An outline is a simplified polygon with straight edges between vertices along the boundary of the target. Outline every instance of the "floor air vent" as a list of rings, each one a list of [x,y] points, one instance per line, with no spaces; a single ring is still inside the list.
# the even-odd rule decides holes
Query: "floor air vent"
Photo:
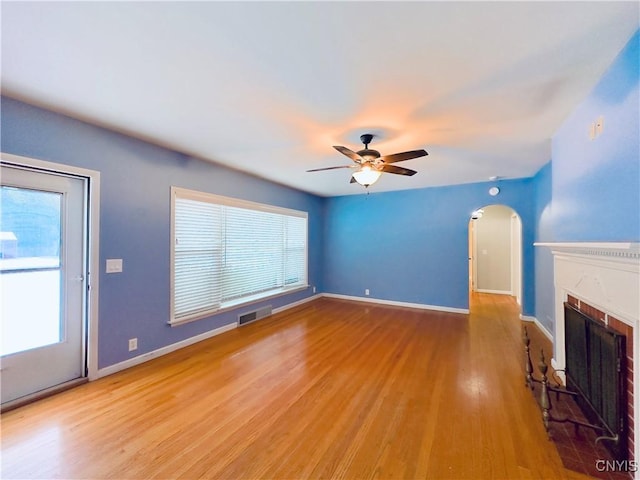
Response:
[[[238,325],[243,325],[250,322],[264,318],[272,314],[272,306],[268,305],[257,310],[238,315]]]

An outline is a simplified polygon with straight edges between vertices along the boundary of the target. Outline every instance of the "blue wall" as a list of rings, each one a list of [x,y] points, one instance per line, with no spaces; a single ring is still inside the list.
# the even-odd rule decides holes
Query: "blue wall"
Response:
[[[533,244],[535,233],[534,187],[531,179],[500,181],[501,192],[498,197],[489,197],[488,190],[492,183],[482,183],[353,196],[328,198],[326,207],[324,289],[329,293],[364,297],[364,290],[368,288],[372,298],[465,309],[469,307],[468,298],[468,224],[472,211],[490,204],[504,204],[514,209],[521,217],[523,228],[523,314],[533,315],[535,305]]]
[[[535,283],[536,287],[535,316],[538,320],[549,332],[553,334],[555,313],[554,308],[554,265],[553,256],[550,249],[538,247],[535,251]],[[552,185],[552,165],[549,161],[536,175],[533,180],[535,185],[536,233],[535,238],[537,242],[553,242],[551,215]]]
[[[323,199],[175,152],[4,97],[2,101],[2,152],[9,153],[101,171],[100,256],[99,343],[98,349],[99,369],[208,331],[236,320],[238,313],[249,309],[244,308],[176,327],[169,327],[170,245],[170,189],[171,185],[301,210],[309,212],[309,283],[321,289],[323,217]],[[309,290],[269,300],[256,305],[272,304],[275,308],[312,295]],[[104,274],[104,267],[106,258],[123,258],[124,272],[117,274]],[[138,351],[128,352],[128,338],[138,337]]]
[[[640,107],[639,84],[640,60],[640,33],[636,32],[588,97],[576,108],[553,137],[552,148],[552,228],[554,241],[640,241],[640,216],[637,211],[640,206]],[[600,116],[604,116],[604,132],[594,140],[589,140],[588,125]]]
[[[636,31],[587,98],[577,106],[554,135],[552,143],[552,161],[540,170],[534,178],[536,192],[537,242],[640,242],[640,103],[639,87],[640,79],[640,31]],[[536,317],[553,332],[554,313],[553,260],[548,247],[538,247],[536,251]],[[604,129],[602,134],[593,140],[588,137],[588,126],[600,117],[604,117]]]

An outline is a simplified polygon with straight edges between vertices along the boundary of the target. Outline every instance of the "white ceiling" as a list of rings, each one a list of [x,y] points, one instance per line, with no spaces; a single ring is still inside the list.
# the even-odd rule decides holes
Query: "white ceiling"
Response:
[[[371,146],[384,155],[424,147],[430,156],[397,164],[420,172],[412,177],[385,174],[371,190],[384,191],[483,181],[492,176],[511,178],[531,176],[550,159],[550,138],[569,113],[584,99],[639,25],[639,2],[137,2],[2,3],[2,93],[215,162],[322,196],[362,193],[362,187],[349,184],[350,170],[305,173],[308,169],[352,163],[331,147],[339,144],[358,151],[361,133],[378,134]]]

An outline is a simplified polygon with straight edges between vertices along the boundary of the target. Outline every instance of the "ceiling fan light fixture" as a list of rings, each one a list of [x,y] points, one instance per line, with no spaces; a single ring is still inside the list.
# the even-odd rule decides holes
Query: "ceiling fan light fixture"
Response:
[[[377,181],[382,173],[387,173],[407,176],[411,176],[417,173],[416,171],[406,168],[396,166],[391,164],[399,162],[413,159],[428,155],[424,149],[408,151],[389,155],[381,156],[377,150],[369,149],[369,144],[375,135],[369,134],[362,134],[361,139],[364,144],[365,148],[357,152],[343,146],[333,146],[334,149],[351,159],[356,165],[344,165],[306,170],[309,172],[313,172],[346,168],[357,168],[356,172],[352,174],[350,183],[357,183],[365,187],[372,185]]]
[[[374,169],[369,165],[364,165],[361,169],[353,173],[353,177],[355,178],[356,182],[363,186],[367,187],[375,183],[379,178],[382,172]]]

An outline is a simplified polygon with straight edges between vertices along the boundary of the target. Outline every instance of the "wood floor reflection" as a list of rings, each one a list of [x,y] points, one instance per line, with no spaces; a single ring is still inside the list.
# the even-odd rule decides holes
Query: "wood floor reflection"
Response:
[[[231,331],[157,359],[2,415],[2,478],[199,478],[234,479],[362,478],[449,479],[506,478],[589,478],[565,469],[552,443],[547,440],[533,396],[523,385],[521,327],[515,302],[508,296],[477,294],[473,298],[470,316],[327,299],[321,299]]]

